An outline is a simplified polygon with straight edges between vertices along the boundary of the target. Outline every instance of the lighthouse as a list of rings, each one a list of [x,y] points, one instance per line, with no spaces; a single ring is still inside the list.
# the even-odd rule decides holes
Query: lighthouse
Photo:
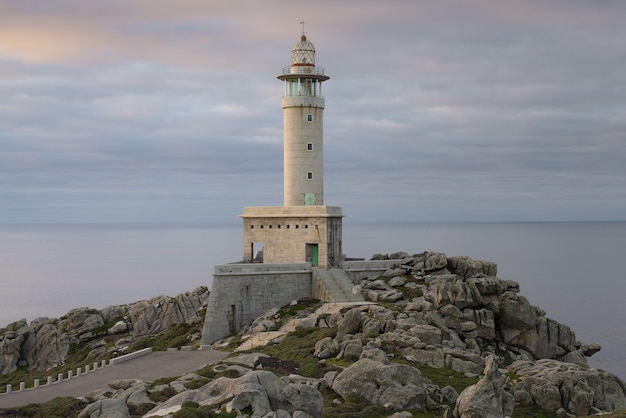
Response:
[[[310,263],[312,267],[325,268],[340,267],[342,262],[342,212],[340,207],[326,206],[324,201],[323,116],[325,100],[322,94],[322,84],[329,79],[322,67],[316,65],[316,48],[303,32],[291,49],[291,63],[276,77],[284,83],[284,91],[281,103],[283,112],[284,206],[254,207],[245,207],[242,216],[244,223],[244,261],[269,264],[284,263]]]
[[[324,198],[323,151],[323,114],[325,103],[322,93],[322,83],[329,79],[322,67],[316,66],[314,45],[303,33],[291,50],[291,65],[284,68],[278,79],[284,81],[284,95],[282,101],[284,128],[284,206],[323,205]]]

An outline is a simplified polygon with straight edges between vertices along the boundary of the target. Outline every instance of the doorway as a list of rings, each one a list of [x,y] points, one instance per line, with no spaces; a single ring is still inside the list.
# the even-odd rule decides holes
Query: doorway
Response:
[[[312,267],[318,267],[319,265],[319,249],[318,244],[306,244],[306,260],[307,262],[311,262]]]

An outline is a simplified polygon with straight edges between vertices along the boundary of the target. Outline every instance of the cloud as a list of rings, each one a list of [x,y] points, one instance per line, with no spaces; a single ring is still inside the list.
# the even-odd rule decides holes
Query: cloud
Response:
[[[623,104],[626,64],[625,28],[626,4],[619,1],[537,1],[398,1],[391,7],[379,2],[296,2],[288,9],[279,1],[234,3],[195,1],[136,0],[85,4],[64,0],[53,5],[6,1],[0,5],[0,205],[3,221],[108,221],[232,219],[243,206],[282,203],[282,83],[274,78],[290,61],[290,50],[300,33],[300,20],[317,49],[317,61],[332,78],[324,84],[326,107],[324,118],[326,186],[326,203],[343,206],[350,219],[441,220],[599,219],[622,218],[625,210],[626,109]]]

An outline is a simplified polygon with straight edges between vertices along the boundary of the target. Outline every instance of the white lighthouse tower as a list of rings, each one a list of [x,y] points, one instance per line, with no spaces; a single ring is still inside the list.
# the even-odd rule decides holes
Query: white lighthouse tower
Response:
[[[323,133],[323,114],[325,102],[322,92],[322,83],[329,79],[322,67],[316,66],[314,46],[303,33],[291,50],[291,65],[283,68],[282,74],[276,77],[284,82],[284,94],[282,101],[284,124],[284,205],[267,207],[245,207],[242,217],[244,221],[244,261],[273,264],[280,263],[309,263],[314,267],[325,268],[340,267],[342,263],[342,212],[340,207],[328,206],[324,204]]]
[[[277,77],[285,82],[285,90],[282,102],[284,126],[284,206],[315,205],[324,205],[323,147],[323,113],[325,102],[322,93],[322,82],[329,79],[323,68],[315,65],[315,47],[303,33],[291,50],[291,65],[283,68],[283,73]]]

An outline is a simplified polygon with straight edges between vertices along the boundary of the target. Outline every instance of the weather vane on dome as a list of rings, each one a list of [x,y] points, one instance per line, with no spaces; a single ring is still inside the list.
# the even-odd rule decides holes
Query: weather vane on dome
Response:
[[[302,26],[302,35],[305,35],[304,24],[306,23],[305,21],[301,21],[300,23]]]

